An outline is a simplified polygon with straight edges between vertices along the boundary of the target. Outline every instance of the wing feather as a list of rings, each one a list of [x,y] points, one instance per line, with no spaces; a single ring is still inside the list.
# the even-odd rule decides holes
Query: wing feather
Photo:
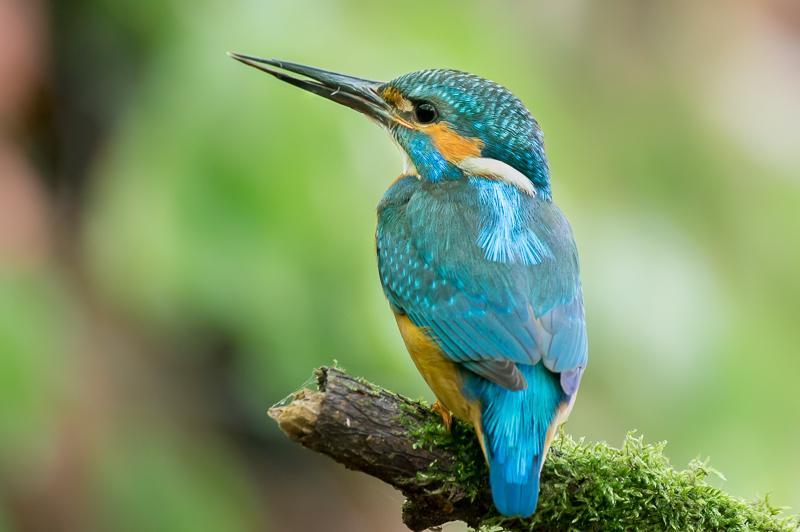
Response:
[[[391,189],[379,207],[379,222],[376,238],[381,280],[390,303],[396,310],[407,314],[413,323],[426,328],[448,357],[474,373],[509,389],[522,389],[527,385],[516,364],[535,364],[541,361],[551,371],[563,374],[562,385],[567,393],[573,393],[587,360],[587,346],[583,304],[574,243],[566,220],[550,201],[530,197],[526,209],[516,214],[546,250],[536,261],[503,262],[487,258],[480,246],[480,206],[468,189],[453,188],[448,195],[427,190],[415,180],[400,181],[393,188],[400,188],[393,198]]]

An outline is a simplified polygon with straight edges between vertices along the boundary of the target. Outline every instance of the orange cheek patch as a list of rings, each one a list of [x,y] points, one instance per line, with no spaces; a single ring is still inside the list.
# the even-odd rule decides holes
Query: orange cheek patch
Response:
[[[479,156],[483,147],[483,143],[480,139],[476,138],[463,137],[449,128],[445,123],[441,122],[425,128],[435,146],[445,159],[452,163],[456,164],[460,162],[465,158]]]

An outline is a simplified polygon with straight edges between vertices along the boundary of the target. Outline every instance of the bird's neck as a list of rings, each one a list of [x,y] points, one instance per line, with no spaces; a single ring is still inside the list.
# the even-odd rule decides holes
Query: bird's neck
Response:
[[[437,149],[426,136],[420,136],[408,140],[405,147],[406,162],[404,172],[416,174],[423,180],[434,184],[450,181],[466,180],[475,177],[487,178],[505,182],[515,186],[521,191],[529,195],[539,195],[541,199],[550,200],[551,196],[547,163],[542,154],[537,165],[532,165],[535,171],[532,179],[502,160],[483,157],[479,154],[457,157],[447,156]]]
[[[537,195],[542,199],[551,200],[551,192],[546,165],[538,180],[532,180],[508,164],[501,161],[486,158],[474,157],[464,159],[459,162],[455,162],[444,157],[437,150],[423,150],[419,149],[408,157],[409,163],[403,172],[416,174],[425,181],[436,184],[448,181],[466,180],[476,178],[505,182],[516,187],[522,194]]]
[[[447,180],[456,180],[465,178],[465,174],[457,164],[448,160],[436,149],[432,149],[429,143],[421,138],[419,142],[411,142],[409,148],[409,156],[418,175],[428,181],[434,183],[438,183]]]

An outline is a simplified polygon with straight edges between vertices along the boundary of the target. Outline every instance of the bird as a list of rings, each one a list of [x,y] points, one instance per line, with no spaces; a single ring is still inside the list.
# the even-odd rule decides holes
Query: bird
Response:
[[[388,82],[370,80],[285,61],[230,53],[233,58],[297,87],[361,112],[388,132],[404,156],[404,169],[388,188],[377,207],[376,251],[380,281],[401,335],[417,369],[438,400],[433,404],[449,431],[453,416],[472,424],[486,460],[493,503],[501,516],[530,517],[537,508],[541,470],[558,426],[565,421],[573,407],[588,358],[588,345],[577,249],[570,224],[554,202],[541,128],[522,101],[502,85],[469,73],[448,69],[428,69],[402,75]]]

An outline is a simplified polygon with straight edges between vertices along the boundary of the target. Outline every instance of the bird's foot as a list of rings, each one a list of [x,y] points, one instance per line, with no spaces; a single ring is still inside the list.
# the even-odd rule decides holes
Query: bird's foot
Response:
[[[448,408],[444,406],[441,402],[437,400],[432,406],[432,410],[440,415],[443,423],[447,431],[450,432],[452,425],[452,414]]]

